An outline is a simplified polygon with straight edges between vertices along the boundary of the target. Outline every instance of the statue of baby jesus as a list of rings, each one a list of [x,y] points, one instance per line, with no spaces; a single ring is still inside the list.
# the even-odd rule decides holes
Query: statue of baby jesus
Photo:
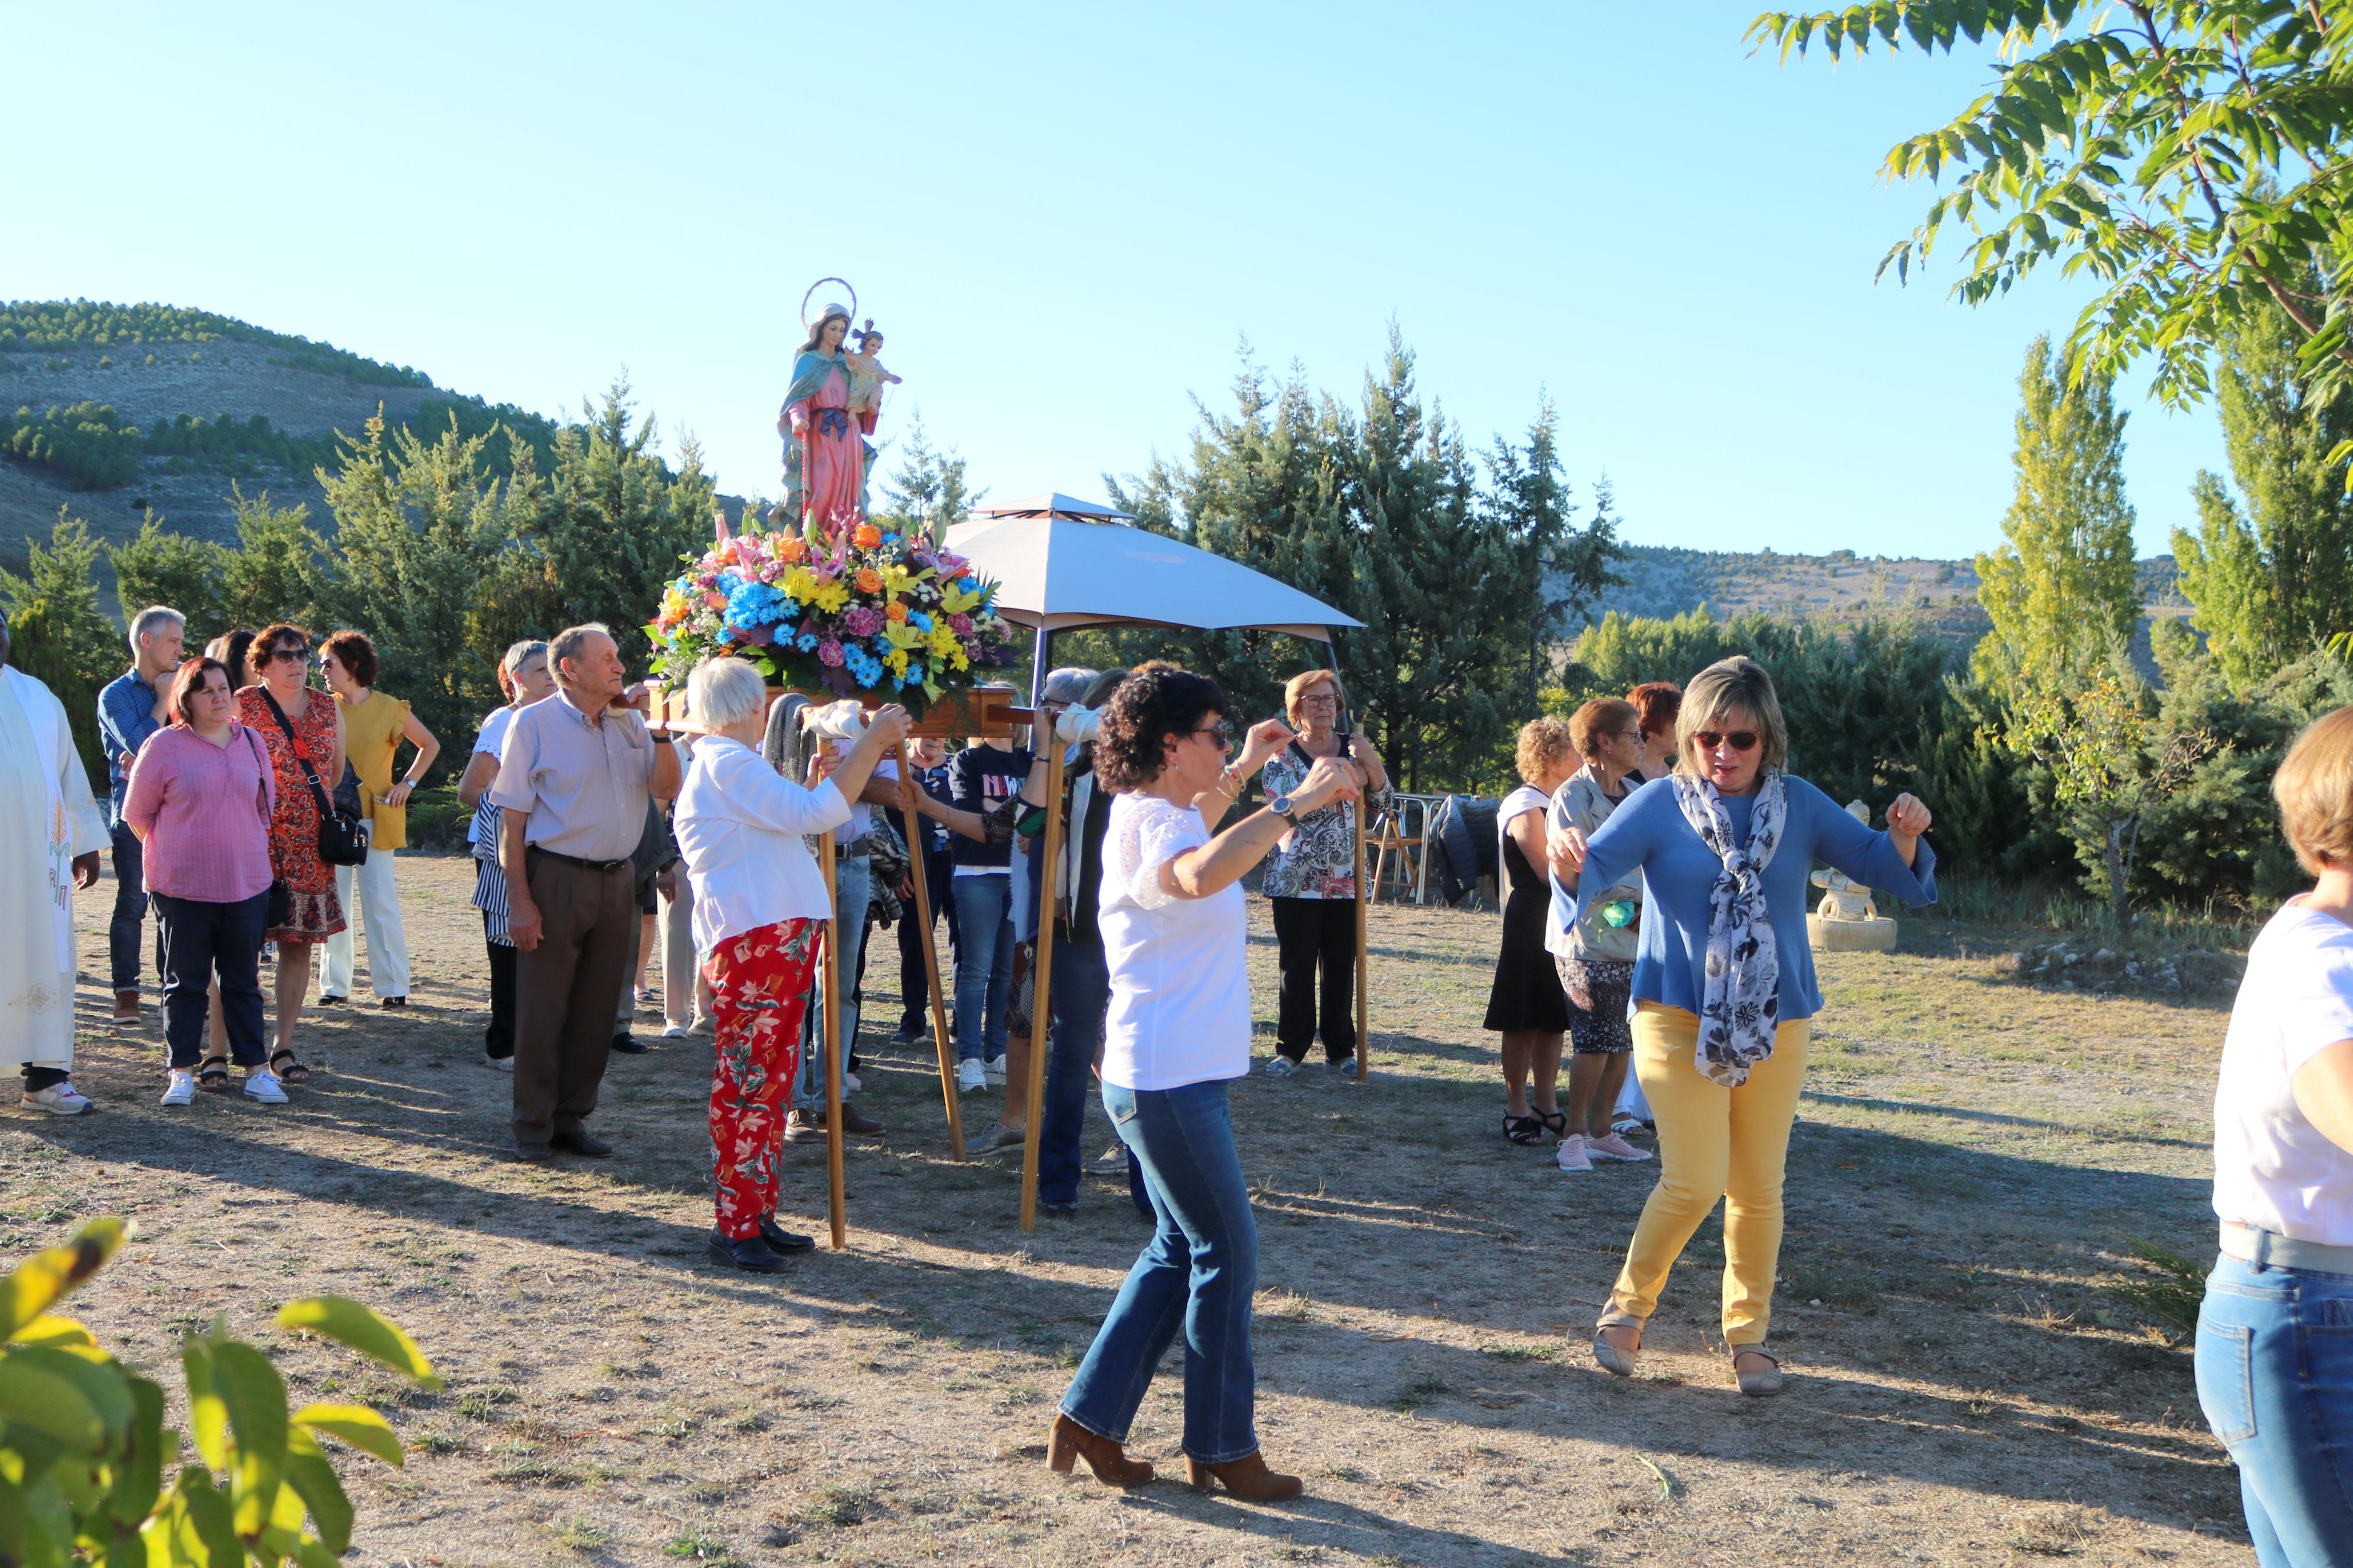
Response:
[[[857,351],[845,356],[850,377],[850,394],[848,407],[853,412],[879,413],[881,386],[901,384],[903,379],[887,371],[874,355],[883,342],[883,335],[876,331],[870,317],[857,336]]]
[[[1870,889],[1831,867],[1812,872],[1809,880],[1826,890],[1815,911],[1823,920],[1866,921],[1878,919]],[[1851,801],[1844,809],[1867,827],[1872,815],[1863,801]]]

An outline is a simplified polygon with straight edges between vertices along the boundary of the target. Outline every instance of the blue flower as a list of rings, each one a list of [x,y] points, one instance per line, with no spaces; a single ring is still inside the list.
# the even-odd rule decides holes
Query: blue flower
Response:
[[[792,639],[794,647],[802,651],[813,651],[818,646],[819,639],[814,631],[804,630]]]
[[[739,584],[730,590],[726,616],[729,622],[737,626],[747,627],[772,625],[784,618],[779,607],[786,602],[784,595],[771,584],[755,581]]]
[[[732,596],[743,582],[733,571],[726,571],[718,574],[716,581],[716,590]]]
[[[934,623],[931,616],[922,611],[910,611],[907,616],[907,624],[913,628],[928,635],[934,628]]]
[[[911,662],[902,681],[903,686],[919,686],[924,679],[923,668],[919,664]]]
[[[978,580],[971,574],[965,574],[957,580],[956,586],[961,590],[968,592],[976,590],[979,585]]]

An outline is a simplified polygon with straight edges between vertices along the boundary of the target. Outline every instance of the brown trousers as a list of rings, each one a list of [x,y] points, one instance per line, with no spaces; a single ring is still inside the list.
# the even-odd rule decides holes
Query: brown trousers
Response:
[[[630,977],[638,938],[638,911],[628,863],[601,873],[534,853],[527,856],[528,881],[544,927],[537,948],[518,952],[512,1116],[513,1135],[519,1146],[545,1147],[554,1135],[575,1133],[595,1110],[615,1030],[616,991]]]

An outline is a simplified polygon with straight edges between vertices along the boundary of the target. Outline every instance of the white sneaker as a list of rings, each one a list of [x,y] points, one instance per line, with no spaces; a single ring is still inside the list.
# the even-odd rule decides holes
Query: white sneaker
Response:
[[[75,1089],[69,1080],[37,1091],[26,1092],[22,1095],[22,1102],[25,1106],[61,1116],[78,1115],[90,1109],[92,1102]]]
[[[857,1073],[845,1070],[843,1077],[843,1092],[845,1096],[855,1094],[862,1089],[862,1081]]]
[[[1592,1170],[1592,1162],[1587,1151],[1585,1136],[1572,1135],[1562,1141],[1558,1147],[1557,1157],[1558,1168],[1564,1172],[1588,1172]]]
[[[1589,1158],[1630,1163],[1648,1161],[1654,1157],[1650,1152],[1637,1148],[1627,1142],[1613,1130],[1609,1135],[1599,1139],[1588,1137],[1587,1151]]]
[[[483,1058],[483,1065],[491,1069],[511,1074],[515,1070],[512,1057],[496,1058],[490,1056],[486,1051]]]
[[[187,1106],[192,1103],[195,1085],[193,1069],[181,1068],[170,1070],[168,1086],[159,1102],[164,1107]]]
[[[245,1096],[263,1104],[280,1105],[288,1103],[289,1100],[276,1074],[266,1068],[250,1069],[244,1078],[243,1091]]]
[[[1299,1065],[1278,1052],[1268,1062],[1264,1069],[1265,1077],[1284,1078],[1296,1075]]]
[[[1007,1074],[1004,1057],[1000,1057],[993,1061],[987,1061],[983,1064],[986,1081],[991,1086],[1002,1086],[1006,1081]]]
[[[987,1087],[987,1079],[983,1065],[978,1059],[967,1058],[960,1062],[958,1068],[958,1086],[961,1092],[968,1093],[981,1090]]]
[[[667,1025],[660,1032],[660,1037],[668,1039],[686,1038],[688,1032],[686,1026],[673,1023]]]

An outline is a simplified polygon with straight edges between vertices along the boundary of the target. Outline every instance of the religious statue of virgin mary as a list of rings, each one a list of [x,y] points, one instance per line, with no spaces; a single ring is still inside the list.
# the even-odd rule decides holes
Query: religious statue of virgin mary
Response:
[[[877,417],[872,406],[854,407],[851,367],[844,346],[853,320],[850,308],[829,302],[817,318],[797,356],[777,426],[784,441],[784,518],[787,527],[797,525],[812,542],[831,539],[855,527],[867,517],[866,481],[874,451],[865,437],[874,430]]]

